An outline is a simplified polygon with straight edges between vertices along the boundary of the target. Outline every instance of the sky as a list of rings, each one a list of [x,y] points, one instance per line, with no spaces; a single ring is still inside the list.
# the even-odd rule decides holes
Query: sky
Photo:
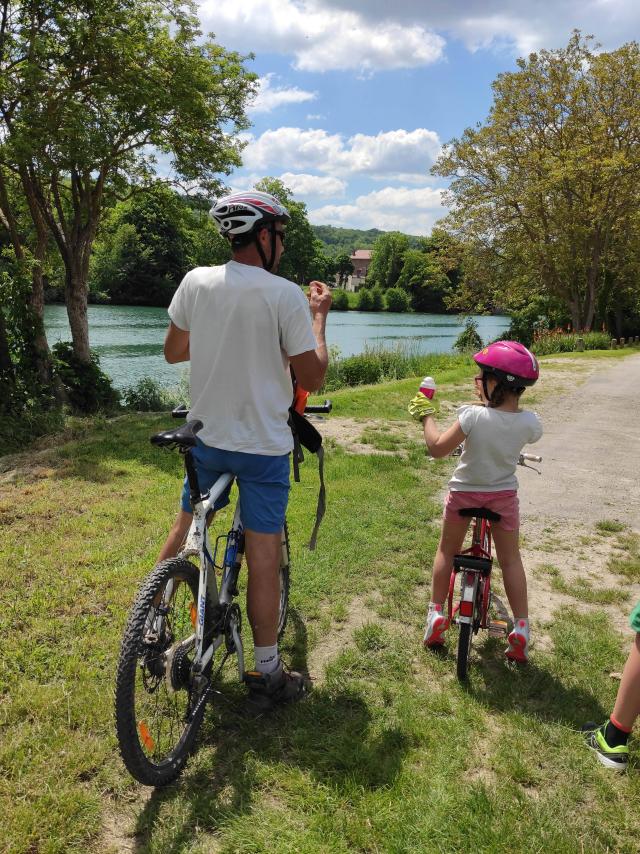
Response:
[[[516,69],[516,59],[542,47],[552,49],[566,45],[574,28],[593,35],[606,51],[640,37],[640,2],[636,0],[391,0],[236,0],[227,4],[214,0],[198,0],[202,31],[212,32],[223,47],[256,56],[246,64],[260,76],[259,91],[248,111],[253,126],[244,136],[243,167],[224,180],[233,189],[244,190],[266,175],[280,178],[297,199],[306,203],[311,223],[367,229],[399,230],[409,234],[426,235],[446,211],[440,199],[447,182],[428,173],[444,144],[461,135],[465,128],[486,120],[492,101],[491,83],[500,72]]]

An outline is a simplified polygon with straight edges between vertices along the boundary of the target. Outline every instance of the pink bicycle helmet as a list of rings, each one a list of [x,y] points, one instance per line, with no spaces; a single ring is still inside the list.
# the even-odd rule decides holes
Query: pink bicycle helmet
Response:
[[[474,361],[482,368],[483,372],[493,374],[505,385],[510,388],[519,388],[532,385],[536,382],[539,376],[539,366],[536,358],[524,345],[514,341],[498,341],[487,346],[473,356]]]

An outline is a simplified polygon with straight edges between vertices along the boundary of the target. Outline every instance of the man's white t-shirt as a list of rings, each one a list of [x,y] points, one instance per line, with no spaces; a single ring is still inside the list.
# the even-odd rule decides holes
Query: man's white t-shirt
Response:
[[[519,484],[515,473],[520,453],[525,445],[537,442],[542,436],[542,424],[536,413],[530,411],[510,412],[479,405],[469,405],[458,408],[458,419],[465,436],[464,446],[460,461],[449,482],[449,488],[454,491],[494,492],[505,490],[517,490]]]
[[[275,456],[288,453],[293,447],[292,435],[287,423],[289,407],[292,401],[292,386],[287,358],[316,349],[317,343],[312,328],[308,301],[298,285],[255,266],[230,261],[223,266],[193,269],[185,276],[173,297],[168,312],[173,324],[190,333],[190,378],[191,396],[190,419],[200,419],[205,426],[197,435],[207,445],[226,450]]]

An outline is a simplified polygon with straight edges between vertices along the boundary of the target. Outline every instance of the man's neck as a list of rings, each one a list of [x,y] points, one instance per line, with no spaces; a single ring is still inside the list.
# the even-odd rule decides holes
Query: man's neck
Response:
[[[256,267],[263,268],[262,260],[256,250],[252,247],[245,250],[237,251],[232,253],[232,260],[238,263]]]

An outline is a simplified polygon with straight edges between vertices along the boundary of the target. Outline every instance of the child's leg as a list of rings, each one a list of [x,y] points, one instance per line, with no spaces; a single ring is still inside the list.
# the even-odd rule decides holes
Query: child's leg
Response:
[[[443,520],[441,539],[435,556],[432,579],[432,597],[428,611],[423,642],[426,648],[434,648],[441,647],[444,643],[444,632],[449,628],[449,622],[443,611],[444,602],[447,597],[454,556],[460,552],[468,526],[468,519],[460,522],[454,522]]]
[[[455,523],[447,520],[443,520],[440,540],[434,561],[432,580],[432,591],[431,602],[442,606],[448,594],[451,572],[453,568],[453,557],[461,551],[470,520],[461,517],[461,521]]]
[[[519,547],[519,531],[506,531],[495,524],[492,528],[492,534],[498,560],[502,571],[505,590],[514,618],[528,619],[528,609],[527,582]]]
[[[640,714],[640,634],[636,634],[634,642],[625,665],[615,704],[611,717],[612,721],[619,727],[629,731],[633,728],[634,722]]]

